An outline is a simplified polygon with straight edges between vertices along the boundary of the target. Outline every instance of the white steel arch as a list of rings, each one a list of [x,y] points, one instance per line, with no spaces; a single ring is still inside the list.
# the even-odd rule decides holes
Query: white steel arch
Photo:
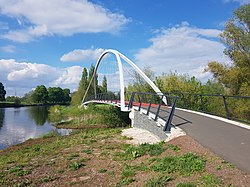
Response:
[[[118,64],[120,83],[120,103],[121,111],[128,111],[128,109],[125,105],[124,86],[125,88],[123,73],[123,69],[122,65],[121,58],[126,61],[129,65],[133,67],[138,74],[148,83],[159,96],[163,95],[163,94],[159,88],[150,80],[144,72],[140,70],[138,66],[137,66],[129,59],[124,55],[117,51],[113,49],[107,49],[100,55],[95,66],[94,72],[89,85],[84,96],[82,100],[82,104],[84,104],[84,102],[91,84],[94,79],[95,76],[100,63],[104,56],[108,54],[109,53],[111,53],[115,55]],[[163,98],[163,101],[166,105],[167,103],[166,98]],[[96,95],[96,90],[95,93]]]

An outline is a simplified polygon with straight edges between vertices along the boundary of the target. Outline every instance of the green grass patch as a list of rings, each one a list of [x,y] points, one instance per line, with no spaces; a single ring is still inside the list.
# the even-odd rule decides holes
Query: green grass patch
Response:
[[[92,154],[94,152],[92,150],[88,149],[81,151],[87,154]]]
[[[115,127],[123,127],[127,126],[130,122],[128,115],[128,113],[121,112],[119,108],[113,106],[105,105],[88,105],[87,109],[83,107],[78,107],[52,106],[50,109],[49,117],[49,121],[56,124],[56,126],[63,128],[85,128],[89,126],[102,125],[102,126]]]
[[[73,170],[77,170],[86,165],[80,162],[75,162],[77,161],[73,162],[72,162],[69,167]]]
[[[155,159],[155,162],[153,162],[152,169],[157,172],[164,172],[162,171],[169,173],[179,172],[181,174],[186,176],[190,175],[195,172],[202,171],[205,167],[205,160],[203,159],[199,156],[193,153],[188,153],[181,156],[167,156],[161,159]]]
[[[60,135],[57,131],[53,130],[55,131],[51,131],[45,134],[38,138],[48,138],[61,136]]]
[[[211,174],[207,174],[203,176],[202,176],[199,183],[200,186],[209,187],[213,187],[220,186],[222,183],[222,181],[217,177]]]
[[[192,183],[180,183],[175,186],[177,187],[196,187],[196,185]]]
[[[123,148],[125,148],[124,152],[118,152],[115,154],[116,156],[121,158],[124,160],[136,159],[137,158],[146,155],[154,156],[158,156],[159,155],[165,151],[164,144],[164,142],[161,142],[157,144],[150,144],[146,143],[138,145],[138,146],[127,145]]]
[[[174,179],[170,176],[163,175],[161,176],[157,176],[146,181],[144,185],[146,187],[162,187],[166,186],[166,184],[170,181]]]
[[[168,144],[168,148],[169,148],[174,151],[176,151],[176,152],[180,150],[180,147],[176,145],[170,144]]]

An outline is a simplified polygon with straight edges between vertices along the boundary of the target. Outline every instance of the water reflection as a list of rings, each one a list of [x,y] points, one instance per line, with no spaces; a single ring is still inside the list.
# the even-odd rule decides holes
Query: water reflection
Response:
[[[26,140],[31,138],[35,138],[47,133],[53,130],[57,131],[60,134],[69,134],[70,130],[62,130],[57,129],[53,126],[47,121],[48,115],[48,108],[44,107],[22,107],[20,108],[4,108],[0,109],[0,149],[3,149],[12,145],[18,144]]]
[[[5,110],[1,108],[0,109],[0,131],[3,125],[5,113]]]
[[[48,118],[48,107],[36,106],[38,107],[30,107],[28,111],[27,109],[30,118],[37,124],[35,125],[39,125],[41,126],[45,124]]]

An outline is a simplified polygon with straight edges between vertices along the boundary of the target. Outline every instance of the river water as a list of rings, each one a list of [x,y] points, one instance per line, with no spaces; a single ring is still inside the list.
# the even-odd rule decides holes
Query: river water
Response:
[[[58,129],[51,125],[48,121],[48,107],[35,106],[37,107],[31,107],[9,108],[0,108],[0,149],[4,149],[10,146],[18,144],[23,142],[31,138],[36,138],[41,136],[53,130],[57,132],[62,135],[67,135],[72,131],[70,130],[62,129]]]

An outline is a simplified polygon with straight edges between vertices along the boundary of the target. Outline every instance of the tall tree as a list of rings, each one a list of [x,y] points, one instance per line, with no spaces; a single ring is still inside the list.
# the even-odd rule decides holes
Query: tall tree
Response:
[[[69,103],[71,100],[70,93],[70,89],[66,88],[67,89],[63,89],[64,99],[64,103]]]
[[[107,93],[107,79],[105,75],[104,76],[102,82],[102,91],[103,93]]]
[[[0,81],[0,101],[4,101],[5,99],[6,92],[4,87],[2,83]]]
[[[96,92],[99,93],[100,89],[99,91],[98,87],[99,89],[98,84],[98,77],[97,73],[94,75],[95,71],[94,73],[95,69],[95,68],[93,64],[92,64],[89,71],[88,82],[90,84],[91,84],[89,89],[88,91],[88,95],[93,95],[95,94],[95,90],[96,88]],[[92,77],[94,78],[92,79],[92,78]],[[91,83],[91,79],[92,81]],[[94,77],[93,76],[94,76],[96,77]]]
[[[89,82],[88,72],[86,68],[83,69],[83,70],[81,79],[79,83],[78,90],[72,94],[72,98],[71,103],[72,105],[76,105],[80,104],[85,93],[87,89]]]
[[[234,12],[234,16],[226,24],[225,31],[221,35],[222,42],[226,45],[226,50],[225,48],[224,53],[230,58],[233,63],[232,65],[224,65],[220,63],[216,62],[210,62],[206,71],[209,71],[213,73],[215,79],[222,83],[225,87],[229,89],[230,94],[239,95],[237,94],[246,95],[250,95],[250,3],[242,6]]]

